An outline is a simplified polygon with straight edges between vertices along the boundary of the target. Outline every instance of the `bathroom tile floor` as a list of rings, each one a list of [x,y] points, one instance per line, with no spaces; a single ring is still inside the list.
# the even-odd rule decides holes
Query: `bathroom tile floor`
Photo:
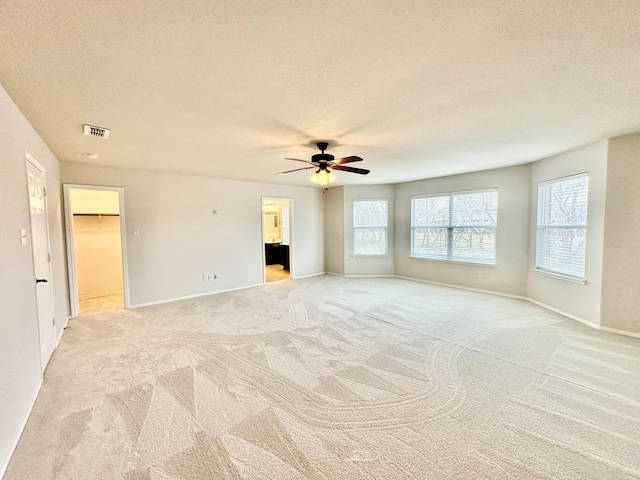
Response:
[[[290,273],[288,270],[284,270],[282,264],[276,264],[272,265],[266,265],[266,283],[277,281],[290,279]]]

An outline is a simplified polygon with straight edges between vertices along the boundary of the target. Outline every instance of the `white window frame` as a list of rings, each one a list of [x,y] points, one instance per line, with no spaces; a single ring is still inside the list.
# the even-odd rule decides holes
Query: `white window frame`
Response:
[[[584,281],[586,277],[586,266],[587,236],[588,214],[589,186],[589,176],[588,172],[584,172],[577,174],[548,180],[538,183],[536,203],[536,235],[535,270],[552,276],[565,277],[572,280]],[[579,178],[587,178],[587,209],[584,224],[575,224],[571,225],[557,224],[540,224],[540,213],[541,189],[548,186],[574,180]],[[585,240],[585,249],[583,263],[583,270],[581,275],[576,275],[571,272],[550,268],[549,265],[541,265],[540,238],[540,231],[548,228],[560,229],[564,228],[577,229],[583,229],[585,232],[584,236]]]
[[[355,257],[381,257],[388,256],[389,234],[389,203],[387,199],[353,199],[353,237],[352,252]],[[382,226],[356,226],[356,203],[365,203],[367,202],[384,202],[386,213],[386,225]],[[356,240],[358,231],[365,230],[375,230],[379,229],[384,229],[385,233],[384,253],[359,253],[357,250],[357,244]]]
[[[465,263],[497,266],[497,247],[498,209],[497,205],[498,197],[498,189],[496,187],[487,189],[443,193],[415,196],[411,198],[411,207],[410,258],[436,260],[455,263]],[[415,226],[415,200],[426,198],[449,198],[449,224],[431,228],[447,228],[447,255],[425,254],[417,254],[414,250],[415,228],[425,228],[425,226]],[[492,225],[461,225],[453,224],[454,197],[482,193],[496,193],[496,222]],[[453,255],[454,241],[454,230],[458,228],[473,228],[494,229],[494,257],[489,259],[469,257],[457,257]]]

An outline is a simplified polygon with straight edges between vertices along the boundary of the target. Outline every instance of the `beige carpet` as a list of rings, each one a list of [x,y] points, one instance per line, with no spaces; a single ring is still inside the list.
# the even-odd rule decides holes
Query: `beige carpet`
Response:
[[[7,472],[6,479],[204,479],[232,478],[265,479],[402,479],[505,478],[628,479],[640,477],[640,340],[599,332],[526,302],[396,279],[350,279],[322,276],[136,310],[96,313],[73,320],[47,370],[40,396]]]

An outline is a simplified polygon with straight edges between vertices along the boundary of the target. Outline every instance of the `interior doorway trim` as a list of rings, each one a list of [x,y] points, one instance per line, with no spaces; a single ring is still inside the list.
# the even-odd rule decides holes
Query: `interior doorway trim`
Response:
[[[294,248],[294,234],[293,211],[294,206],[292,198],[276,197],[261,197],[260,207],[261,223],[262,224],[260,242],[262,254],[263,283],[266,284],[266,256],[264,243],[265,231],[265,217],[263,209],[264,203],[272,201],[275,202],[289,202],[289,258],[290,266],[289,264],[290,279],[296,279],[295,275]]]
[[[73,232],[73,214],[71,210],[70,197],[70,190],[114,191],[118,193],[122,262],[123,274],[124,308],[130,308],[129,291],[128,266],[126,242],[126,230],[124,192],[124,188],[117,187],[90,185],[67,184],[63,184],[66,238],[67,258],[68,262],[70,307],[71,317],[74,318],[78,316],[79,312],[79,296]]]

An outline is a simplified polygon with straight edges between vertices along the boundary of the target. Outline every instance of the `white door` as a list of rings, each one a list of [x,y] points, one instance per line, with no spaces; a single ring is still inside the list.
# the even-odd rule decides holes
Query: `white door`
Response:
[[[40,348],[41,352],[41,368],[44,372],[55,347],[55,326],[51,277],[49,243],[47,216],[45,181],[44,171],[41,167],[34,164],[31,159],[27,159],[27,171],[32,242],[35,276],[34,280],[36,293]]]

